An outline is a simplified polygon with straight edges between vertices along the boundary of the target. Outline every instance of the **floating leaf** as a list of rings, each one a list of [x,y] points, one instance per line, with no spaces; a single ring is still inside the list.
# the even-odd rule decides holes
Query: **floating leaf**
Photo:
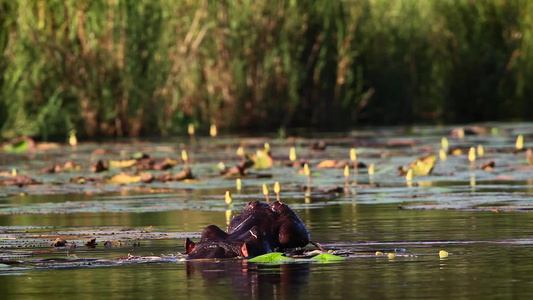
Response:
[[[3,149],[5,152],[16,153],[21,152],[25,152],[29,150],[31,146],[31,143],[27,140],[22,140],[22,141],[10,144],[4,145]]]
[[[413,175],[416,176],[427,175],[431,173],[434,167],[436,160],[436,156],[432,154],[416,159],[415,160],[415,161],[408,166],[413,170]]]
[[[463,151],[459,148],[455,148],[451,150],[450,153],[451,154],[456,156],[463,155]]]
[[[132,159],[128,160],[110,160],[109,163],[109,168],[125,168],[133,166],[138,161],[135,159]]]
[[[153,181],[154,177],[151,173],[142,173],[138,175],[129,175],[124,173],[120,173],[120,174],[114,176],[110,179],[109,180],[110,183],[119,184],[127,184],[141,182],[149,182]]]
[[[449,256],[449,253],[447,251],[441,250],[439,252],[439,257],[441,258],[445,258]]]
[[[327,253],[321,253],[323,254],[319,254],[311,258],[313,260],[321,261],[322,262],[341,261],[346,260],[346,258],[331,254]]]
[[[320,162],[317,166],[317,168],[335,168],[337,164],[337,161],[335,160],[327,160]]]
[[[387,255],[389,259],[393,259],[397,256],[393,253],[388,253],[388,255]]]
[[[412,181],[413,179],[413,170],[411,169],[409,169],[407,173],[405,179],[406,177],[406,181]]]
[[[145,157],[145,153],[144,153],[140,151],[138,152],[133,153],[132,158],[135,159],[143,159],[141,158]]]
[[[384,253],[380,251],[376,251],[375,254],[375,255],[380,256],[380,255],[384,255]]]
[[[264,254],[248,260],[250,262],[262,262],[266,263],[275,262],[289,262],[294,261],[294,259],[289,257],[284,256],[283,253],[277,252],[271,252],[273,253]]]
[[[272,167],[273,165],[273,160],[268,153],[263,150],[257,150],[255,155],[253,155],[249,158],[253,161],[253,166],[251,166],[255,169],[268,169]]]

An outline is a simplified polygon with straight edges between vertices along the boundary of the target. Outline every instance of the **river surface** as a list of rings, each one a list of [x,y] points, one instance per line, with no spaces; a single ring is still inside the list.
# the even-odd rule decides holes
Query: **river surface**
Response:
[[[533,293],[533,171],[523,151],[514,151],[516,137],[521,133],[525,138],[525,148],[533,146],[533,123],[516,124],[482,124],[488,133],[454,137],[449,134],[456,127],[382,128],[294,139],[229,137],[198,138],[194,147],[185,139],[82,143],[74,150],[64,144],[55,149],[14,154],[0,153],[0,171],[16,170],[41,182],[37,186],[0,187],[0,288],[3,299],[81,299],[101,297],[121,299],[225,299],[242,298],[265,299],[488,299],[532,299]],[[184,237],[196,239],[206,225],[215,224],[224,228],[231,217],[239,214],[248,201],[264,198],[261,187],[264,182],[271,189],[275,181],[282,183],[281,199],[295,210],[309,229],[313,240],[347,258],[341,262],[323,263],[302,259],[292,263],[260,264],[241,259],[209,261],[184,260]],[[78,176],[95,176],[106,178],[124,171],[128,173],[136,170],[111,169],[94,175],[86,170],[95,159],[94,149],[108,150],[97,158],[109,159],[126,158],[138,150],[159,157],[179,158],[181,149],[188,149],[195,181],[118,184],[106,183],[70,183],[69,179]],[[218,162],[231,166],[239,162],[235,152],[239,144],[252,153],[266,142],[270,142],[274,166],[260,170],[252,169],[244,178],[242,191],[235,190],[235,179],[218,175]],[[432,173],[409,181],[397,174],[397,166],[407,165],[416,158],[439,151],[443,135],[448,138],[451,146],[463,149],[464,153],[437,160]],[[316,168],[318,163],[327,159],[348,160],[351,147],[357,149],[358,161],[377,166],[372,176],[364,166],[345,179],[342,168]],[[295,146],[299,157],[308,159],[312,173],[311,184],[298,168],[284,166],[277,162],[287,160],[290,146]],[[51,163],[62,163],[69,159],[83,167],[73,171],[44,174],[39,170]],[[486,152],[471,166],[466,151],[483,144]],[[60,236],[77,247],[50,247],[50,243]],[[323,139],[328,145],[325,151],[310,151],[308,145]],[[229,206],[223,201],[226,189],[233,194],[233,205]],[[496,162],[492,170],[478,168],[491,159]],[[94,249],[83,245],[93,237],[98,244]],[[184,167],[180,162],[171,172],[178,172]],[[438,256],[441,249],[449,253],[447,257]],[[164,171],[149,171],[156,175]]]

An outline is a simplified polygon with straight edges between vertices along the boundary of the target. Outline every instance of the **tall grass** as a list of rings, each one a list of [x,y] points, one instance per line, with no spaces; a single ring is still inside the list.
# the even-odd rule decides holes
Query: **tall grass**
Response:
[[[533,5],[526,0],[502,0],[380,1],[376,0],[336,1],[272,0],[268,1],[124,0],[93,1],[85,0],[0,0],[0,124],[2,138],[26,135],[47,137],[66,135],[71,129],[88,136],[132,136],[156,134],[167,135],[183,133],[190,122],[206,128],[211,122],[228,129],[245,128],[276,129],[282,126],[308,126],[339,129],[358,124],[400,124],[416,122],[457,122],[491,120],[532,119],[533,71]]]

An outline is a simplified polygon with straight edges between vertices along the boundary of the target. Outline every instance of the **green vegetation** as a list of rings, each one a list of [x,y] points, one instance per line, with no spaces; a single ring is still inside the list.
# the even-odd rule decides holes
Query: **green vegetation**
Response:
[[[48,137],[55,135],[63,137],[73,130],[84,136],[124,136],[185,134],[190,122],[206,130],[211,122],[227,129],[245,128],[270,129],[298,126],[341,128],[358,124],[397,124],[419,122],[458,122],[492,120],[520,120],[532,118],[533,70],[533,4],[526,0],[356,1],[324,1],[284,0],[274,1],[119,0],[99,1],[77,0],[0,0],[0,125],[2,139],[24,135]]]

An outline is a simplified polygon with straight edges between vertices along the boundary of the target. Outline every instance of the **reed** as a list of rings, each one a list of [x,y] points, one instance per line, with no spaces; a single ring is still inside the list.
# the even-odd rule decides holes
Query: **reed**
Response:
[[[188,124],[196,124],[200,132],[207,132],[210,123],[226,129],[251,128],[270,130],[283,127],[306,126],[340,129],[361,124],[401,124],[419,122],[456,122],[492,120],[525,120],[533,118],[531,103],[533,71],[533,7],[527,0],[371,1],[320,1],[288,0],[269,1],[115,0],[103,1],[69,0],[30,1],[18,0],[0,0],[0,122],[2,138],[28,135],[46,138],[54,136],[65,137],[74,130],[81,136],[126,136],[187,134]]]

